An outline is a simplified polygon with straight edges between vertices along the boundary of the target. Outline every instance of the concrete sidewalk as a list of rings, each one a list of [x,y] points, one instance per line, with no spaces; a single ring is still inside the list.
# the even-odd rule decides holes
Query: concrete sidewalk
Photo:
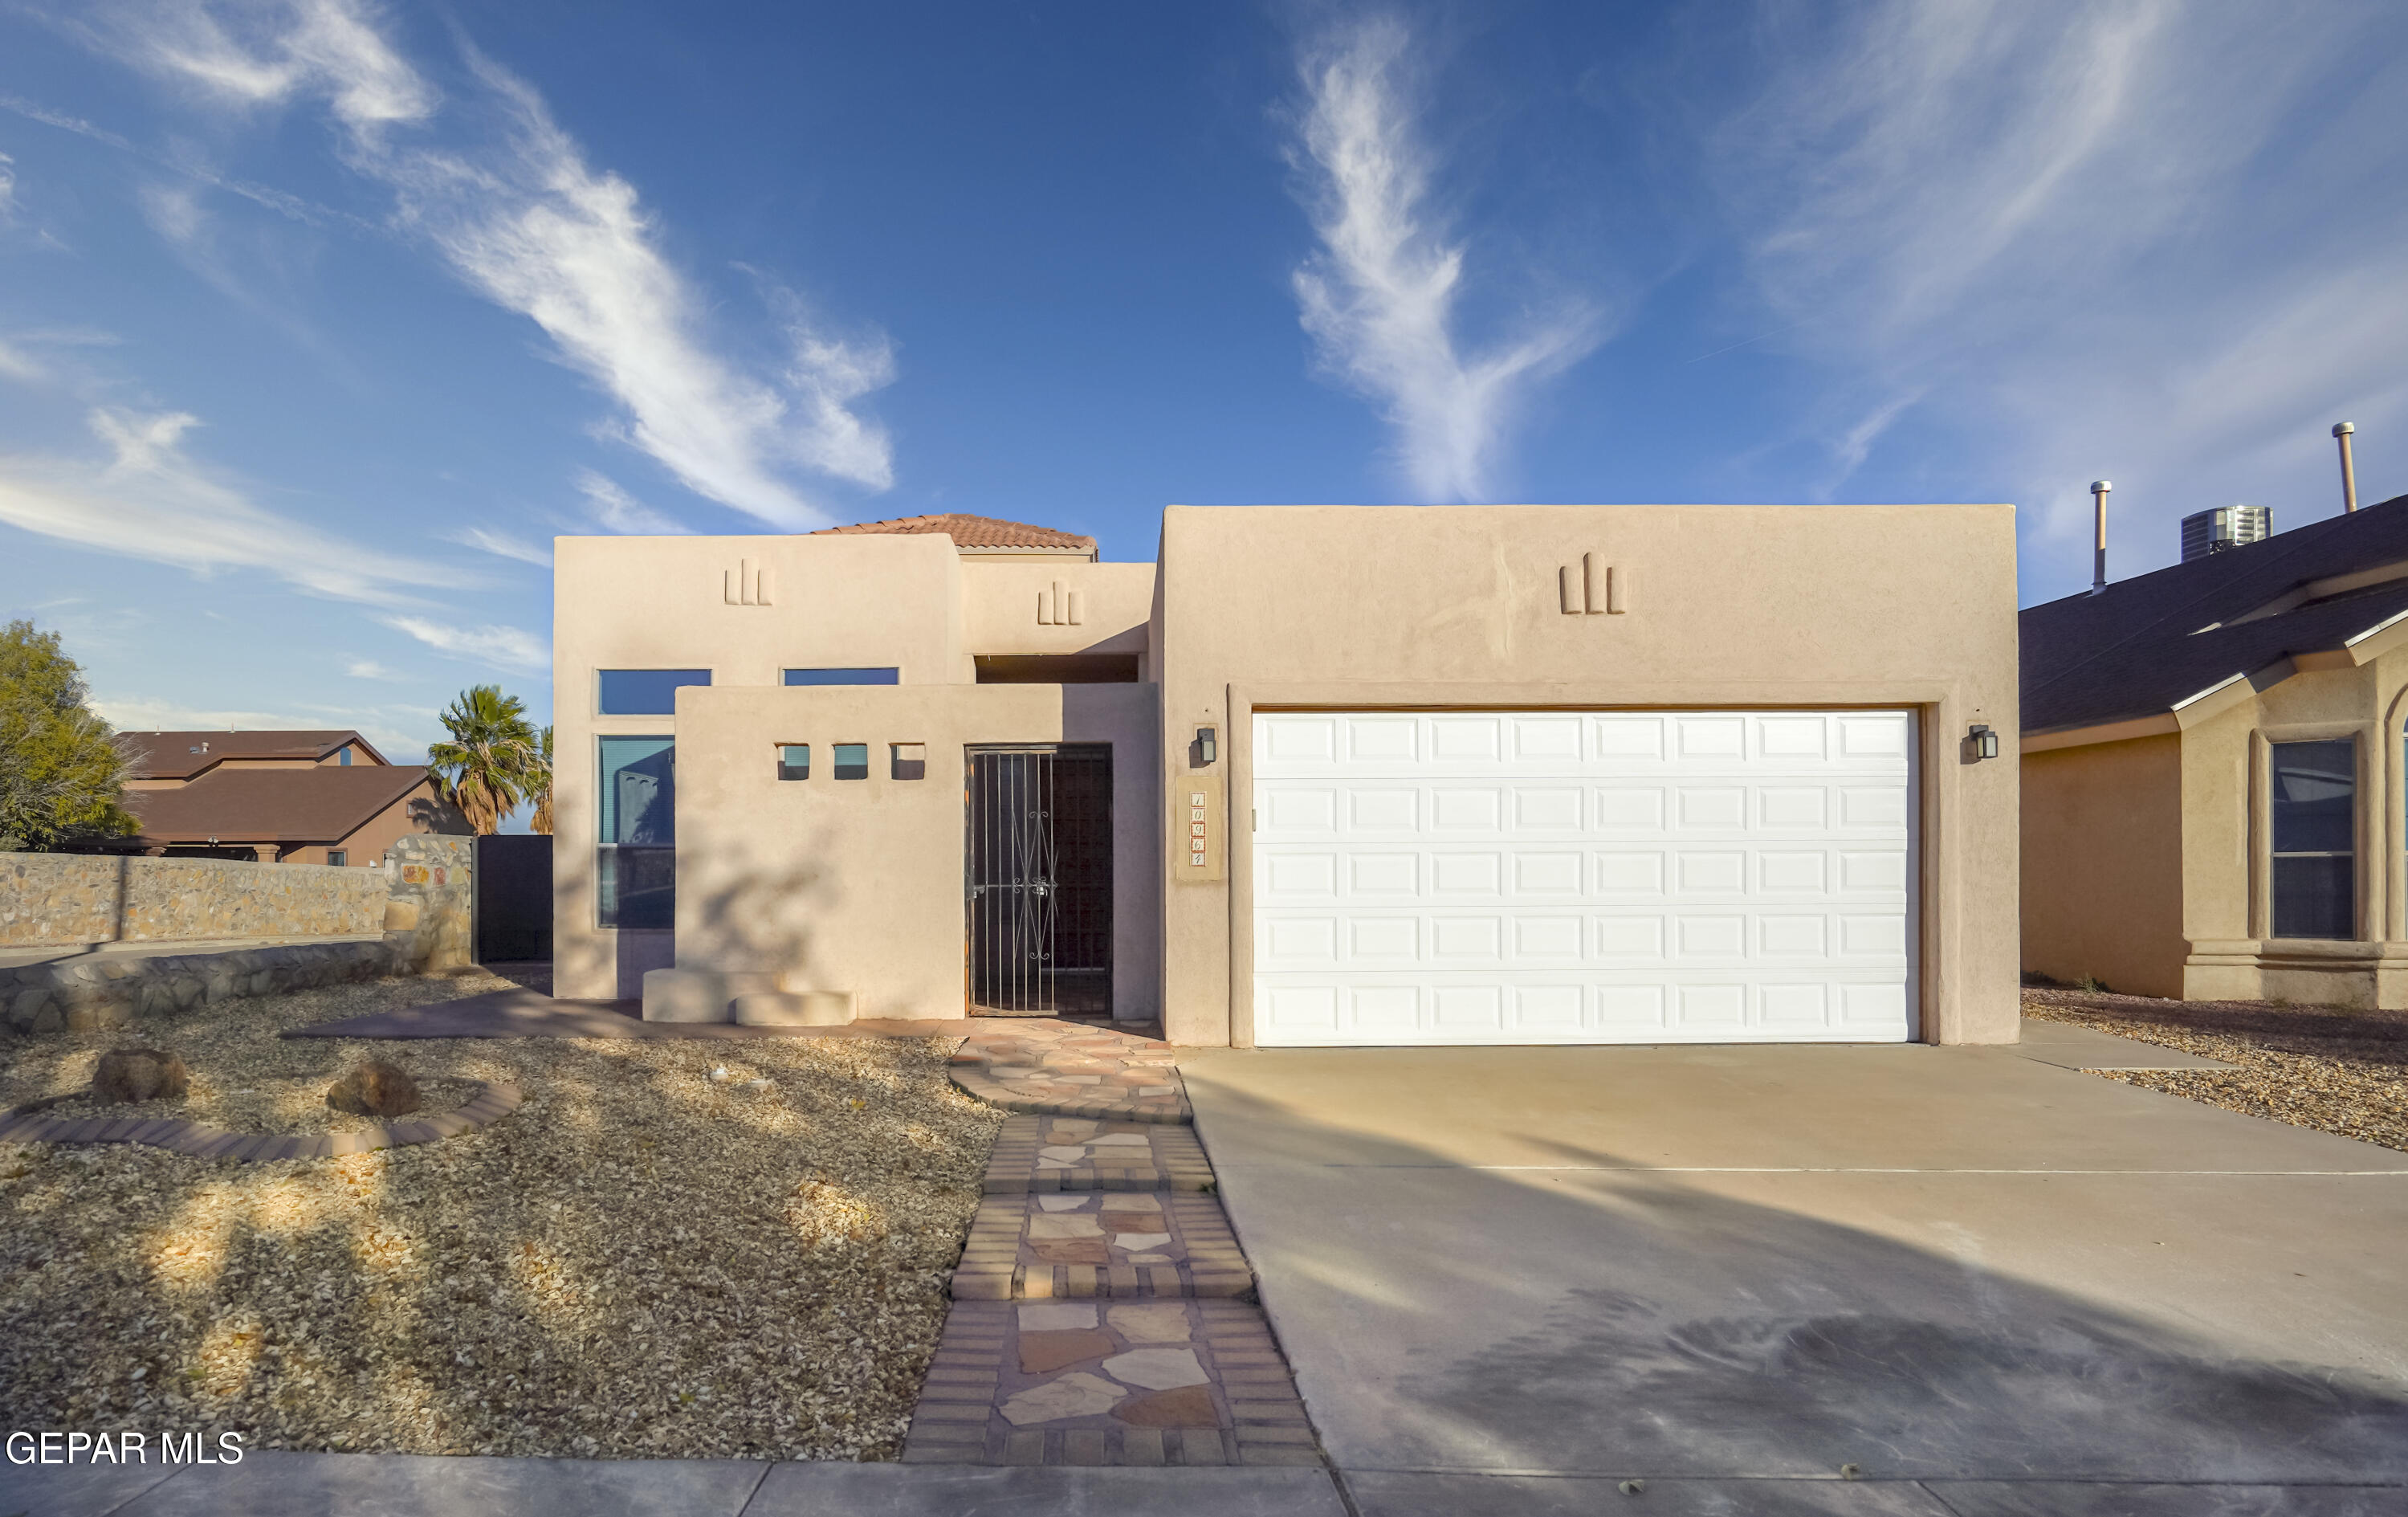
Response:
[[[1218,1052],[1182,1056],[1182,1073],[1230,1214],[1312,1417],[1362,1517],[1595,1511],[1640,1480],[1649,1511],[2011,1514],[2408,1511],[2408,1154],[2261,1121],[2054,1066],[2110,1052],[2059,1044],[2046,1051],[1908,1046]]]
[[[724,1461],[606,1461],[263,1453],[247,1454],[239,1466],[118,1470],[0,1466],[0,1517],[948,1517],[1014,1513],[1057,1517],[1346,1517],[1329,1474],[1315,1468],[1135,1469]]]

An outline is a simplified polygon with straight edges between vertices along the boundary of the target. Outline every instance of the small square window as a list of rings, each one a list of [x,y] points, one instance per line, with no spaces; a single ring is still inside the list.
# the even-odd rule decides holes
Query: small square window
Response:
[[[809,779],[810,751],[809,745],[781,745],[779,750],[778,778],[781,780],[804,780]]]
[[[926,749],[924,743],[896,743],[890,745],[892,779],[898,780],[920,780],[926,777]]]
[[[347,852],[342,850],[328,850],[325,856],[326,865],[334,866],[346,866],[348,862]]]
[[[833,780],[861,780],[868,778],[867,744],[859,743],[838,743],[834,746]]]

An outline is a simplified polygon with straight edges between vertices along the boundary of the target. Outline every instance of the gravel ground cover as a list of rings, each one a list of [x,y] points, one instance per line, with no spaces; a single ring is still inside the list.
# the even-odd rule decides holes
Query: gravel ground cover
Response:
[[[363,1052],[394,1058],[433,1091],[508,1080],[526,1103],[494,1125],[431,1144],[337,1159],[238,1166],[146,1148],[0,1144],[0,1400],[22,1424],[62,1430],[149,1427],[244,1431],[254,1448],[619,1457],[893,1458],[944,1321],[946,1281],[975,1213],[986,1155],[1004,1115],[955,1091],[945,1075],[951,1039],[280,1041],[284,1028],[505,988],[482,974],[340,986],[213,1007],[206,1016],[99,1033],[0,1038],[0,1105],[74,1088],[102,1049],[139,1041],[179,1053],[193,1069],[194,1098],[162,1107],[213,1123],[300,1130],[300,1109]]]
[[[2243,1113],[2408,1151],[2408,1013],[2257,1002],[2193,1002],[2063,989],[2026,989],[2023,1009],[2031,1017],[2074,1024],[2238,1065],[2232,1071],[2089,1071],[2105,1078],[2190,1098]]]

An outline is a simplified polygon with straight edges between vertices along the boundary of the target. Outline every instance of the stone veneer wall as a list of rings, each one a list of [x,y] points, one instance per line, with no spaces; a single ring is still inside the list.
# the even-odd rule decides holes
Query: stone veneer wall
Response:
[[[359,936],[381,931],[391,886],[385,869],[136,856],[0,853],[0,948],[261,937]]]
[[[217,1001],[394,975],[422,974],[464,966],[472,959],[471,882],[472,838],[412,835],[394,843],[381,869],[136,859],[128,863],[362,877],[376,882],[378,913],[372,923],[323,932],[283,930],[278,936],[349,936],[349,941],[274,945],[199,953],[95,953],[0,970],[0,1029],[22,1033],[122,1025],[137,1017],[186,1015]],[[0,871],[23,858],[48,862],[53,855],[0,855]],[[22,879],[0,872],[0,892],[22,888]],[[77,860],[112,866],[117,860]]]

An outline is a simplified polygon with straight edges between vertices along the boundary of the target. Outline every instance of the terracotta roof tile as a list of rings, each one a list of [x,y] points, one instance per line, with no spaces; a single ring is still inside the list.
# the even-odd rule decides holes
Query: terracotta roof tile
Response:
[[[831,527],[814,534],[931,534],[950,536],[959,548],[998,548],[1094,552],[1097,545],[1094,537],[1071,534],[1035,525],[963,513],[943,513]]]

